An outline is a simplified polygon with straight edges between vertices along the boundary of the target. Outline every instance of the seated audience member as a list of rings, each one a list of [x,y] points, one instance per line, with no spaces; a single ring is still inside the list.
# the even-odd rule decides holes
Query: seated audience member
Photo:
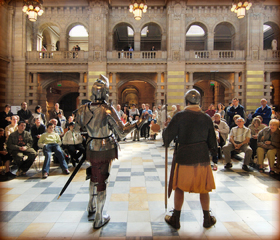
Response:
[[[56,119],[59,112],[62,113],[63,116],[64,114],[63,110],[58,107],[60,106],[59,103],[55,103],[54,108],[51,112],[50,114],[50,118],[53,119],[53,118]]]
[[[62,140],[63,135],[64,137],[64,132],[61,126],[57,126],[58,122],[58,120],[56,119],[51,119],[50,122],[51,123],[54,125],[54,132],[58,134]]]
[[[7,106],[6,104],[3,112],[0,112],[0,128],[1,128],[5,129],[7,125],[8,126],[11,122],[11,116],[13,116],[13,113],[11,111],[11,107],[8,103]]]
[[[71,114],[68,118],[67,123],[66,121],[65,128],[67,128],[69,131],[70,128],[69,127],[70,123],[74,121],[74,118]]]
[[[264,172],[263,164],[265,152],[267,155],[267,157],[269,161],[270,170],[270,174],[274,174],[274,167],[275,157],[280,149],[280,135],[279,124],[279,120],[273,119],[269,122],[269,127],[267,127],[261,130],[258,135],[257,144],[258,145],[257,152],[258,162],[259,166],[259,170],[260,172]]]
[[[250,129],[244,126],[245,121],[244,120],[244,119],[240,117],[236,120],[237,126],[238,127],[233,127],[230,132],[229,138],[229,142],[223,147],[223,152],[225,156],[225,160],[226,164],[223,168],[230,168],[232,167],[231,158],[231,152],[235,150],[239,151],[240,150],[245,153],[244,163],[242,167],[243,170],[248,171],[249,169],[247,165],[251,162],[250,161],[252,154],[252,150],[249,146],[248,143],[250,142],[251,134]]]
[[[124,113],[123,115],[122,113],[121,120],[123,123],[124,124],[128,123],[127,122],[127,115]]]
[[[35,150],[31,147],[33,143],[31,134],[29,132],[25,131],[26,125],[27,124],[23,121],[19,121],[18,126],[18,130],[10,134],[10,135],[7,142],[7,148],[9,152],[11,152],[12,158],[13,156],[14,161],[18,167],[18,170],[16,174],[18,176],[25,175],[33,163],[37,155]],[[23,161],[24,156],[27,156],[27,159]]]
[[[242,116],[238,115],[235,115],[233,118],[232,124],[228,127],[230,127],[231,130],[232,128],[237,126],[236,120]]]
[[[64,131],[66,123],[66,119],[64,115],[63,116],[61,112],[60,111],[57,115],[58,124],[56,125],[60,126]]]
[[[38,118],[40,119],[40,123],[44,125],[46,124],[46,120],[45,116],[42,112],[42,109],[40,105],[37,105],[35,108],[35,113],[33,113],[31,118],[30,121],[31,126],[33,126],[35,123],[35,119]]]
[[[267,100],[264,98],[262,98],[261,101],[261,105],[260,107],[256,109],[255,113],[253,114],[253,118],[257,116],[262,116],[263,120],[263,123],[266,125],[268,125],[271,119],[272,110],[267,104]]]
[[[43,151],[45,158],[42,170],[42,176],[43,178],[47,178],[49,174],[49,172],[51,157],[52,152],[54,152],[56,157],[58,158],[59,163],[62,170],[65,174],[70,174],[70,172],[68,169],[68,167],[64,157],[64,154],[60,146],[61,144],[61,140],[58,134],[54,132],[54,124],[50,123],[48,123],[47,128],[47,132],[43,133],[38,142],[38,146],[43,149]]]
[[[220,113],[221,118],[224,119],[225,115],[224,107],[222,103],[218,103],[216,113]]]
[[[32,116],[32,112],[27,108],[27,104],[26,102],[22,102],[21,105],[21,111],[20,109],[17,113],[18,117],[19,115],[20,121],[24,121],[26,123],[26,127],[25,130],[29,132],[30,130],[30,122],[29,122]]]
[[[209,109],[204,112],[207,114],[213,119],[212,117],[213,117],[216,112],[215,108],[213,104],[210,104],[208,108]]]
[[[85,159],[85,151],[86,151],[83,145],[83,137],[80,132],[78,132],[74,130],[75,124],[76,123],[72,122],[69,124],[70,130],[66,132],[63,138],[63,144],[64,146],[68,151],[71,156],[71,162],[75,168],[76,164],[77,161],[77,163],[79,162],[78,160],[83,154],[83,159]]]
[[[218,161],[221,157],[221,149],[225,144],[228,137],[229,131],[229,127],[225,121],[221,120],[221,116],[220,113],[215,113],[214,115],[214,119],[213,123],[217,125],[217,127],[215,130],[216,134],[218,134],[218,155],[216,156],[212,156],[212,161],[213,159],[214,165],[213,170],[217,170],[217,165],[216,165]]]
[[[268,126],[264,124],[263,125],[263,120],[262,116],[259,115],[254,118],[259,118],[261,122],[261,127],[264,128]]]
[[[252,158],[253,160],[257,153],[257,139],[259,131],[265,128],[265,125],[263,124],[261,124],[261,120],[257,117],[255,117],[252,121],[248,128],[251,130],[250,146],[253,152],[252,153]]]
[[[156,123],[154,122],[157,120],[152,120],[150,126],[150,140],[154,140],[156,139],[156,135],[158,135],[160,128],[160,126]]]
[[[16,177],[16,175],[12,173],[11,174],[10,167],[10,160],[12,160],[12,158],[10,154],[8,152],[6,148],[6,143],[5,145],[6,139],[4,135],[4,129],[2,128],[0,128],[0,159],[1,165],[5,164],[5,178],[8,180],[10,180]]]
[[[18,130],[18,117],[17,115],[13,115],[11,118],[11,124],[7,126],[6,125],[5,132],[6,140],[7,140],[10,134]]]
[[[35,118],[35,126],[34,124],[31,128],[31,135],[33,139],[33,147],[37,152],[38,148],[38,141],[43,133],[45,133],[46,129],[45,125],[42,124],[40,118]]]

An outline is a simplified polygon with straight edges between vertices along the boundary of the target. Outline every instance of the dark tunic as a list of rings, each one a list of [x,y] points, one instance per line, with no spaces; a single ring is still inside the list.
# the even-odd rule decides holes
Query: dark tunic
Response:
[[[177,136],[178,149],[177,150],[176,163],[184,165],[191,165],[193,166],[199,164],[199,163],[203,165],[210,164],[209,151],[210,150],[212,154],[217,154],[217,142],[212,120],[208,115],[200,111],[196,111],[188,110],[188,107],[186,110],[179,112],[173,116],[167,128],[163,132],[163,138],[165,146],[169,146],[169,143]],[[196,109],[200,109],[197,106]]]
[[[10,110],[7,115],[5,111],[1,112],[0,113],[0,128],[6,129],[4,128],[9,125],[11,122],[9,122],[4,118],[9,117],[13,116],[13,114]]]
[[[37,126],[35,125],[34,124],[31,128],[31,135],[33,139],[33,147],[37,152],[38,148],[38,144],[37,146],[39,138],[36,137],[39,135],[43,135],[41,134],[45,133],[46,128],[45,125],[41,124],[40,125],[37,129]]]
[[[29,120],[32,116],[32,112],[31,111],[27,109],[26,111],[22,109],[18,111],[17,114],[20,118],[20,122],[21,121]],[[28,124],[30,123],[26,124],[26,129],[24,130],[29,131],[30,129],[30,124]]]

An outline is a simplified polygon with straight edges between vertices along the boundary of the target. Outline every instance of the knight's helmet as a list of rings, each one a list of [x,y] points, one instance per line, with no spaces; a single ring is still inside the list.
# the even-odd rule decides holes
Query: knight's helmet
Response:
[[[91,99],[93,102],[100,101],[108,101],[109,95],[109,82],[108,78],[101,74],[101,77],[95,81],[92,87],[92,94]]]
[[[190,89],[192,90],[188,90],[185,95],[185,101],[187,106],[188,104],[189,102],[192,105],[196,105],[200,104],[201,95],[200,94],[196,89]]]

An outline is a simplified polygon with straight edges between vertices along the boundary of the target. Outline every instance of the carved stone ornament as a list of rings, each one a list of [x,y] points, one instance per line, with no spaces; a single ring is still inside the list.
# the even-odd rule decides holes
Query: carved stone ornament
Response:
[[[181,5],[177,3],[176,5],[175,3],[174,10],[174,19],[179,20],[181,17],[182,10],[182,6]]]
[[[180,60],[180,52],[178,51],[174,51],[173,54],[173,60],[178,61]]]
[[[94,61],[98,62],[99,60],[101,63],[101,51],[94,51]]]

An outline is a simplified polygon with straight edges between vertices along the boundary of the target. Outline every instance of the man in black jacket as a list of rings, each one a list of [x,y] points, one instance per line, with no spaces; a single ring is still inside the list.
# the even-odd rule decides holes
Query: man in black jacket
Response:
[[[20,121],[24,121],[26,124],[26,129],[24,130],[28,131],[30,130],[30,126],[29,119],[31,118],[32,114],[32,112],[31,111],[27,109],[27,104],[26,102],[22,102],[21,105],[21,110],[18,111],[17,114],[20,118]]]
[[[233,106],[228,109],[227,112],[227,116],[229,116],[229,124],[227,125],[231,126],[231,125],[234,121],[233,122],[233,118],[235,115],[239,115],[244,119],[245,119],[244,108],[243,106],[239,104],[239,100],[237,98],[233,98],[232,101]]]

